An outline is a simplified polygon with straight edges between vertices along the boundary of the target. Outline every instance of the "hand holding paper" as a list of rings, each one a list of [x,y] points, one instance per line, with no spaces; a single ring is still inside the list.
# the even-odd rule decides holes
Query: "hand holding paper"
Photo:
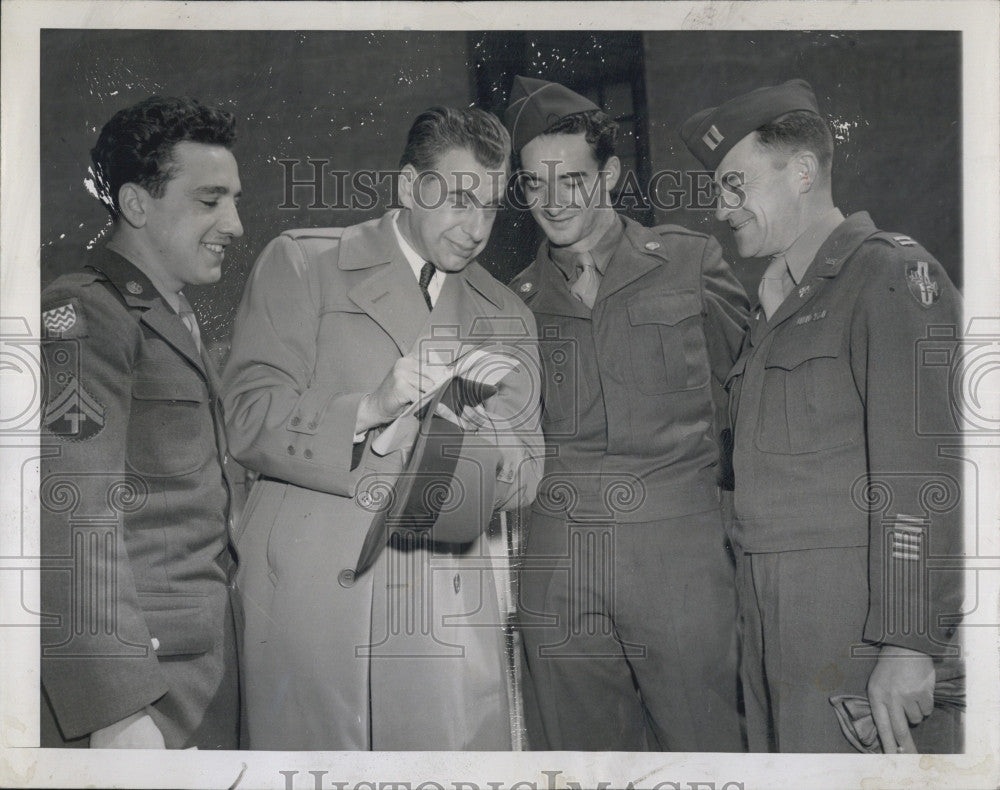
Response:
[[[382,456],[397,449],[412,438],[412,432],[405,430],[406,418],[419,412],[430,403],[440,390],[455,382],[455,386],[443,394],[435,413],[467,431],[472,431],[492,423],[489,416],[481,404],[495,393],[500,382],[510,373],[519,367],[519,361],[509,353],[475,348],[463,355],[451,365],[440,366],[433,360],[423,366],[423,381],[432,383],[429,389],[424,390],[410,405],[403,408],[396,418],[372,443],[372,450]]]

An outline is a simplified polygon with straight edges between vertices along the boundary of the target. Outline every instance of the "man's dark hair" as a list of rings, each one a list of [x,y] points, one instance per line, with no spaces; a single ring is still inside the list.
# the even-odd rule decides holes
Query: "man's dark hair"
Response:
[[[440,158],[452,149],[464,149],[471,152],[479,164],[486,168],[502,168],[507,162],[510,154],[511,144],[509,134],[497,117],[478,108],[455,109],[437,106],[424,111],[416,118],[409,131],[407,141],[399,163],[400,169],[411,164],[418,173],[434,169]]]
[[[155,95],[118,112],[105,124],[91,153],[94,178],[98,196],[115,219],[119,218],[118,192],[125,183],[139,184],[154,197],[161,197],[166,184],[173,175],[173,152],[176,144],[186,141],[222,146],[229,149],[235,141],[235,118],[230,112],[201,104],[196,100],[184,97],[163,97]]]
[[[585,133],[585,139],[591,147],[599,167],[603,167],[610,157],[614,155],[618,129],[618,124],[602,110],[590,110],[565,116],[546,128],[542,134],[547,135]]]
[[[834,142],[832,134],[827,123],[818,115],[810,111],[798,110],[782,115],[757,129],[758,141],[764,147],[774,149],[786,154],[790,154],[804,150],[812,152],[817,158],[823,172],[827,175],[831,174]]]

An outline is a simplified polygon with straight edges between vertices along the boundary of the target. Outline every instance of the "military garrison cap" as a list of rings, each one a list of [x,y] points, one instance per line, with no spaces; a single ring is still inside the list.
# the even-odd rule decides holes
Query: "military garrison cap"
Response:
[[[600,109],[595,103],[559,84],[538,79],[516,76],[512,86],[509,105],[504,114],[504,122],[511,135],[513,148],[516,153],[533,138],[543,133],[547,128],[566,116]]]
[[[702,110],[688,118],[680,127],[680,136],[693,154],[708,170],[715,171],[728,152],[744,137],[764,125],[789,112],[803,110],[819,114],[819,110],[812,88],[804,79],[794,79],[777,86],[762,87],[732,99],[718,106]]]

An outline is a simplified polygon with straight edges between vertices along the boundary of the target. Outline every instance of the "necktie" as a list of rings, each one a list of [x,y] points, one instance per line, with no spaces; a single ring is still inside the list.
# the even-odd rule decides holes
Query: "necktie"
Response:
[[[200,331],[192,306],[182,293],[178,293],[179,303],[179,308],[178,312],[179,316],[193,337],[197,349],[201,354],[202,345]]]
[[[777,254],[771,261],[764,273],[758,289],[759,299],[768,321],[794,287],[794,282],[789,271],[785,257]]]
[[[420,289],[429,310],[433,310],[433,306],[428,287],[435,273],[435,268],[433,263],[429,262],[425,262],[421,270],[418,282]]]
[[[578,253],[576,263],[579,274],[576,280],[569,289],[572,294],[589,308],[593,308],[600,284],[600,276],[596,268],[596,264],[590,251]]]

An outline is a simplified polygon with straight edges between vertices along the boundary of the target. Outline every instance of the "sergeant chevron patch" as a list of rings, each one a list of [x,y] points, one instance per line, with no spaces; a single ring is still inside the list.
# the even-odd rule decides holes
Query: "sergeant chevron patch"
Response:
[[[106,414],[104,406],[93,395],[83,388],[76,377],[70,375],[65,387],[47,404],[42,422],[44,427],[51,433],[72,441],[83,441],[94,437],[104,428]]]

